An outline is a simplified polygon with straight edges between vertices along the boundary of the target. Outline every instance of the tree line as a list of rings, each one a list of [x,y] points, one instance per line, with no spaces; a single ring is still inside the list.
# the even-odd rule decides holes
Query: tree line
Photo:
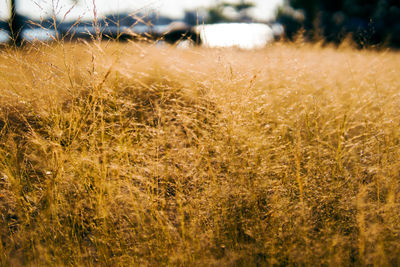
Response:
[[[360,47],[383,46],[400,47],[400,2],[397,0],[289,0],[278,10],[277,20],[284,24],[286,29],[286,35],[289,39],[293,39],[299,31],[303,29],[305,37],[310,40],[317,39],[322,37],[328,42],[339,43],[350,36]]]

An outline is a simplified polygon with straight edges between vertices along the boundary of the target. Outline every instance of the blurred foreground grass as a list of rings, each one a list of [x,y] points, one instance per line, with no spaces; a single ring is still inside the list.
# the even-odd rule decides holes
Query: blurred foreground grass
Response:
[[[276,44],[259,51],[219,50],[195,48],[187,50],[138,44],[93,43],[82,44],[33,45],[18,51],[7,49],[0,51],[0,266],[36,265],[79,266],[102,265],[117,266],[142,265],[226,265],[245,266],[268,265],[400,265],[400,54],[392,52],[356,51],[349,48],[332,49],[303,45]]]

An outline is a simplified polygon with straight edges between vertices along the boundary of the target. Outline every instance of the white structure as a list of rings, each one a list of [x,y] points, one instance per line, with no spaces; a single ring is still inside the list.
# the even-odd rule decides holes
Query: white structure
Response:
[[[199,33],[203,45],[207,47],[237,47],[243,49],[254,49],[263,47],[274,40],[274,32],[268,25],[259,23],[222,23],[220,24],[201,25],[196,27],[196,31]]]

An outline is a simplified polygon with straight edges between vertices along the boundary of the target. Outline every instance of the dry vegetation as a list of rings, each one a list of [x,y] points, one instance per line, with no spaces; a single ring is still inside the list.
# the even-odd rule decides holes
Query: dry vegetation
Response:
[[[0,57],[0,265],[109,266],[209,265],[213,266],[300,265],[400,265],[400,54],[393,52],[356,51],[345,47],[339,49],[294,45],[276,44],[259,51],[217,50],[199,48],[187,50],[131,43],[96,43],[90,44],[33,45],[20,50],[2,49]]]

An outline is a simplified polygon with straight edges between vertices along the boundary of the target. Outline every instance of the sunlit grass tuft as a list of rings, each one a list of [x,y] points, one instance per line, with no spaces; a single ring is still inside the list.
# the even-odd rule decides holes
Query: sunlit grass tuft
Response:
[[[188,50],[131,43],[123,44],[95,42],[91,44],[72,44],[31,45],[20,50],[4,49],[0,53],[0,265],[138,265],[365,265],[400,265],[400,179],[400,109],[400,55],[394,52],[357,51],[343,46],[340,50],[303,45],[276,44],[258,51],[222,50],[195,48]]]

